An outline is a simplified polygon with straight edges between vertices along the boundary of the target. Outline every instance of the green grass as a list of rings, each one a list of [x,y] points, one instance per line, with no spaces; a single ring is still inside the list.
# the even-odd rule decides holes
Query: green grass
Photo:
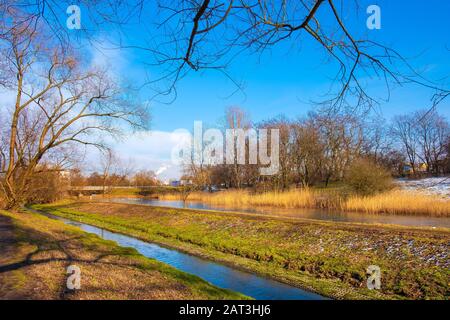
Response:
[[[98,204],[50,205],[41,205],[34,208],[50,213],[161,244],[267,276],[335,298],[356,299],[448,299],[448,285],[447,280],[450,275],[449,269],[425,262],[427,255],[441,256],[448,249],[449,233],[442,230],[417,229],[413,228],[372,226],[344,223],[293,221],[286,219],[270,219],[255,216],[219,212],[164,208],[119,204]],[[365,286],[367,266],[373,264],[380,266],[383,280],[381,291],[369,290]],[[412,239],[414,246],[407,245]],[[417,253],[417,248],[421,248],[422,252]]]
[[[23,271],[19,270],[15,270],[11,272],[11,278],[10,280],[12,284],[13,289],[17,290],[18,289],[23,288],[27,280],[27,278]]]

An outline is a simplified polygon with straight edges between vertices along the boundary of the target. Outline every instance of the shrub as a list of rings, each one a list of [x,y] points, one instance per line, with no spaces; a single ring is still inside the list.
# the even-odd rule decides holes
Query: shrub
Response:
[[[391,189],[393,184],[391,175],[388,170],[368,159],[361,158],[352,162],[347,172],[345,179],[346,185],[355,193],[362,195],[370,195]]]
[[[28,191],[26,195],[26,203],[29,204],[44,203],[48,203],[56,201],[61,199],[67,194],[68,181],[62,177],[59,172],[55,171],[45,171],[34,174],[31,178],[29,182],[29,186]]]

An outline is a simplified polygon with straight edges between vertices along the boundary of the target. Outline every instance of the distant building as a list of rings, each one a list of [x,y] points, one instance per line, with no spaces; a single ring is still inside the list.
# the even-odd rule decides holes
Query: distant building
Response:
[[[428,167],[426,163],[420,163],[418,166],[418,171],[421,172],[426,172],[428,171]]]
[[[175,187],[179,187],[181,185],[181,181],[179,180],[170,180],[169,183],[170,186]]]
[[[179,180],[171,179],[168,184],[173,187],[186,186],[191,185],[193,184],[193,180],[188,176],[182,176]]]
[[[411,165],[407,164],[406,163],[403,167],[403,172],[407,174],[411,174],[413,172],[412,167]]]
[[[413,174],[414,172],[426,172],[428,171],[428,167],[426,163],[420,163],[415,165],[414,168],[415,170],[413,170],[413,167],[411,163],[408,163],[403,166],[403,172],[406,174]]]

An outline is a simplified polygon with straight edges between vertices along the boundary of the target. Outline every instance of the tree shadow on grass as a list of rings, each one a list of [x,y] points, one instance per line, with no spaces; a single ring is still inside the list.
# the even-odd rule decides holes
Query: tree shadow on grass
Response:
[[[82,233],[78,234],[74,232],[64,230],[60,231],[44,232],[31,228],[14,226],[11,218],[0,215],[0,252],[3,257],[8,256],[8,259],[0,260],[0,275],[4,273],[23,269],[30,266],[43,265],[54,262],[62,262],[68,265],[76,263],[85,264],[99,264],[115,266],[129,266],[134,264],[127,261],[114,261],[106,258],[119,257],[129,257],[137,254],[128,248],[112,246],[101,239],[94,235]],[[29,249],[22,253],[20,248],[26,245]]]

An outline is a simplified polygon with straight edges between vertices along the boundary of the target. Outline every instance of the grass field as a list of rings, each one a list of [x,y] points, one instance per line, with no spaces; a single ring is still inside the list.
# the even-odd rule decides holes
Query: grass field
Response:
[[[244,190],[233,190],[214,193],[198,192],[189,195],[188,200],[196,201],[200,201],[211,204],[235,207],[268,206],[282,208],[311,208],[332,209],[346,211],[355,211],[369,213],[412,214],[434,216],[450,216],[450,200],[445,200],[438,196],[419,194],[398,190],[394,190],[370,196],[364,196],[352,195],[339,188],[330,188],[314,189],[296,189],[280,192],[251,193]],[[169,200],[180,200],[179,194],[165,194],[159,196],[160,199]]]
[[[284,218],[270,218],[246,214],[178,209],[111,203],[65,203],[67,204],[39,205],[34,208],[57,215],[94,225],[179,249],[195,255],[215,260],[301,287],[311,289],[328,297],[354,299],[447,299],[449,295],[450,262],[449,257],[450,232],[446,229],[414,228],[300,220],[291,220]],[[366,289],[366,268],[370,265],[378,265],[382,272],[382,286],[380,291]]]
[[[38,214],[27,212],[12,213],[0,210],[0,299],[198,299],[243,299],[242,295],[215,287],[197,277],[179,271],[155,260],[145,258],[133,249],[120,247],[113,242],[103,240],[96,236]],[[70,265],[77,265],[81,270],[81,289],[73,291],[66,288],[66,268]]]

